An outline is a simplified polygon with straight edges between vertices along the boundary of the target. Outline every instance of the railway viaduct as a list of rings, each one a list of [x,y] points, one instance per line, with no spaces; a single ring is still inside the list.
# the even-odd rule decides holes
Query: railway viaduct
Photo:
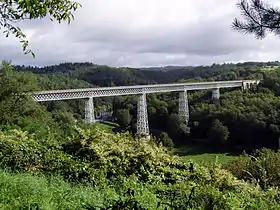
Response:
[[[35,101],[39,102],[50,101],[65,100],[78,99],[86,99],[85,106],[85,121],[88,123],[94,123],[95,121],[93,98],[98,97],[107,97],[127,95],[138,95],[137,114],[137,134],[149,135],[148,115],[147,111],[146,94],[153,93],[175,92],[179,92],[179,103],[178,114],[181,120],[182,120],[188,124],[189,118],[189,112],[187,92],[189,91],[196,90],[212,89],[212,100],[219,100],[220,96],[220,88],[242,88],[242,90],[250,88],[251,86],[260,82],[259,80],[234,80],[232,81],[224,81],[206,82],[186,83],[166,84],[144,85],[131,86],[111,87],[92,88],[84,89],[53,90],[47,91],[43,91],[32,93],[32,97]]]

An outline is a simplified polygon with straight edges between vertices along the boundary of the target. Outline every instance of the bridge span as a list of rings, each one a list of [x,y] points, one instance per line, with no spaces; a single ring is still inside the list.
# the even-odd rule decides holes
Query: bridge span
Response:
[[[89,88],[85,89],[52,90],[46,91],[35,92],[31,94],[32,98],[36,101],[40,102],[49,101],[65,100],[78,99],[86,99],[85,106],[85,121],[88,123],[95,123],[93,98],[98,97],[108,97],[112,96],[133,95],[139,95],[138,99],[137,110],[137,133],[142,134],[149,134],[148,118],[146,98],[146,94],[153,93],[175,92],[179,92],[179,107],[178,114],[181,120],[188,124],[189,118],[189,111],[188,104],[187,91],[195,90],[212,89],[212,100],[219,100],[220,96],[220,88],[242,88],[242,90],[249,88],[253,85],[259,83],[259,80],[234,80],[232,81],[225,81],[205,82],[185,83],[165,84],[143,85],[130,86],[112,87]]]

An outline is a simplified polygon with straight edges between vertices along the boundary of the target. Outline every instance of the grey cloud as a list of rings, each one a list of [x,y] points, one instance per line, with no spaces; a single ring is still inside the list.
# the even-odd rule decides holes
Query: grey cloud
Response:
[[[62,62],[79,62],[88,61],[100,64],[104,64],[116,66],[132,66],[136,67],[145,66],[178,65],[196,65],[249,60],[273,60],[280,59],[280,40],[272,36],[262,41],[256,40],[251,36],[244,36],[230,29],[230,25],[234,14],[230,13],[222,17],[211,17],[206,15],[202,16],[197,20],[185,25],[166,25],[166,27],[155,28],[151,27],[144,28],[128,27],[120,22],[113,25],[108,22],[83,22],[77,18],[70,27],[65,24],[59,25],[54,23],[50,23],[47,19],[25,22],[21,25],[24,29],[33,31],[31,38],[31,46],[36,54],[36,59],[32,59],[32,56],[23,56],[19,44],[17,44],[11,39],[5,40],[5,44],[0,46],[0,59],[12,60],[15,64],[40,65],[56,64]]]
[[[180,53],[195,55],[215,56],[250,50],[257,50],[259,47],[254,40],[249,37],[243,37],[230,30],[230,18],[228,22],[222,22],[219,20],[215,19],[204,21],[191,25],[187,25],[183,28],[168,28],[164,31],[153,31],[152,29],[144,34],[138,34],[138,31],[133,33],[126,31],[122,31],[115,27],[94,28],[78,31],[75,32],[80,35],[75,36],[75,42],[85,43],[89,44],[93,42],[97,42],[102,43],[103,46],[112,50],[117,51],[139,53],[167,53],[182,54]]]

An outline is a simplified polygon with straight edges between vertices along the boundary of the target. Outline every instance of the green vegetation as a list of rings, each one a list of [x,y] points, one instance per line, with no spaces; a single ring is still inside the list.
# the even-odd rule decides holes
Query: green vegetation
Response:
[[[208,166],[211,165],[222,165],[237,159],[240,157],[237,153],[227,152],[220,150],[215,149],[212,147],[206,146],[202,144],[192,143],[193,144],[188,144],[180,147],[178,148],[174,148],[174,154],[178,155],[182,161],[187,162],[193,161],[194,162],[200,165]]]
[[[133,96],[118,97],[105,99],[94,99],[96,110],[113,110],[113,120],[120,125],[99,123],[95,125],[83,124],[84,108],[83,101],[68,101],[37,104],[25,93],[41,89],[60,89],[78,87],[88,87],[107,84],[107,77],[98,77],[100,83],[89,84],[97,78],[88,76],[86,81],[82,79],[84,74],[103,75],[102,68],[89,64],[68,64],[43,68],[41,73],[37,68],[17,67],[17,72],[7,63],[3,63],[0,78],[1,89],[0,114],[0,209],[7,209],[192,209],[265,209],[280,209],[279,173],[280,153],[273,150],[278,144],[280,119],[279,82],[280,78],[279,71],[262,71],[263,65],[252,67],[244,64],[206,67],[196,67],[201,78],[194,78],[199,81],[231,78],[235,79],[264,77],[262,84],[244,92],[237,90],[229,90],[222,92],[220,104],[213,104],[209,91],[197,91],[189,93],[189,99],[191,113],[189,127],[180,121],[177,115],[178,97],[176,93],[164,94],[152,94],[147,96],[150,127],[153,136],[149,141],[135,137],[136,110],[137,98]],[[114,84],[126,84],[135,82],[132,75],[140,70],[123,70],[106,67],[105,72],[114,71],[116,75],[125,75],[119,80],[113,77]],[[184,75],[179,79],[186,82],[196,70],[184,69],[173,74]],[[155,74],[164,81],[168,77],[161,72],[141,73],[148,78]],[[263,146],[271,149],[250,151]],[[238,156],[244,150],[248,151],[248,155]],[[196,140],[203,142],[198,147]],[[36,74],[24,71],[30,69]]]
[[[109,123],[111,124],[107,123],[105,123],[99,122],[101,123],[96,123],[96,125],[95,125],[98,129],[107,133],[112,133],[113,131],[117,126],[112,123],[113,124]]]
[[[5,171],[0,171],[0,208],[4,210],[15,209],[81,209],[86,203],[98,205],[104,201],[107,195],[101,195],[105,192],[100,191],[96,188],[92,188],[91,186],[76,185],[65,182],[61,178],[53,177],[48,178],[43,176],[35,176],[30,174],[24,173],[13,173]],[[110,194],[110,189],[108,189],[107,193]]]
[[[280,11],[279,7],[270,5],[266,1],[260,0],[239,0],[237,5],[240,10],[244,20],[235,19],[233,23],[233,28],[243,33],[249,33],[254,34],[257,38],[261,39],[265,37],[268,33],[272,33],[279,37],[280,33],[279,29],[280,27],[280,20],[279,22],[280,15]]]
[[[266,189],[271,186],[276,186],[280,187],[280,151],[273,151],[266,149],[261,150],[257,150],[251,155],[245,155],[240,158],[233,161],[226,165],[225,164],[225,168],[232,172],[235,176],[241,179],[253,181],[259,185],[263,188]]]
[[[17,131],[1,134],[1,154],[2,166],[8,167],[12,170],[23,171],[19,173],[0,171],[1,184],[0,195],[1,208],[5,209],[18,208],[61,209],[65,208],[76,209],[122,208],[129,209],[133,208],[140,209],[178,209],[182,208],[197,209],[236,209],[240,208],[257,209],[278,209],[280,205],[279,200],[280,192],[275,188],[269,186],[269,190],[264,190],[252,184],[237,180],[232,174],[216,166],[206,168],[191,164],[183,164],[177,157],[170,154],[163,147],[159,147],[149,141],[136,141],[126,134],[117,135],[104,133],[94,129],[78,129],[76,136],[63,147],[48,146],[43,142],[33,140],[31,135]],[[63,177],[73,181],[71,183],[63,181]],[[55,178],[52,174],[60,175],[62,178]],[[44,178],[41,173],[46,174]]]

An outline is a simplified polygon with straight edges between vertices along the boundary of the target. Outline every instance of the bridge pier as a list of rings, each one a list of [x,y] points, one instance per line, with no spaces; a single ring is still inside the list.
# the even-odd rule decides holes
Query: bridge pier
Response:
[[[92,97],[87,99],[86,98],[85,105],[85,122],[87,123],[91,123],[89,124],[95,123],[94,108],[93,99]]]
[[[146,95],[144,92],[143,94],[139,95],[138,99],[137,110],[137,134],[143,135],[147,135],[148,137],[149,133],[148,116],[147,110]]]
[[[246,82],[242,82],[242,90],[246,90],[248,87],[247,88],[247,83]]]
[[[180,92],[179,95],[179,108],[178,113],[179,119],[188,125],[189,119],[189,110],[188,101],[187,90]]]
[[[220,98],[220,89],[219,88],[215,88],[212,92],[212,100],[215,102],[219,102]]]

